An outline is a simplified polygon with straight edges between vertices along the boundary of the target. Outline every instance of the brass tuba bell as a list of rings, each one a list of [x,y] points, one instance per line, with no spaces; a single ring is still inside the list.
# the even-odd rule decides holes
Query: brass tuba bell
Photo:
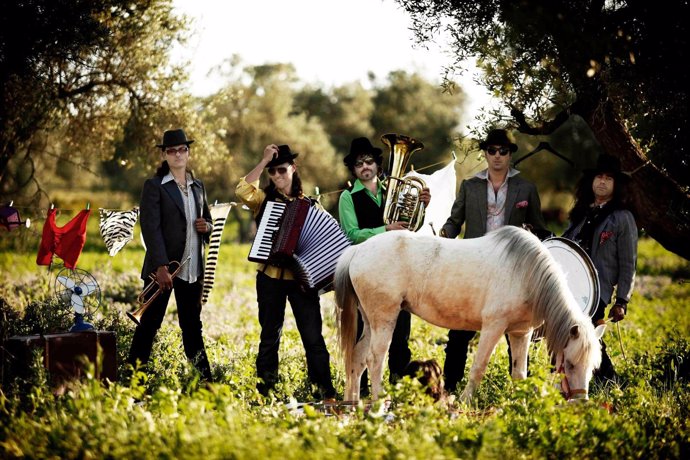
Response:
[[[417,177],[402,178],[410,158],[415,151],[425,148],[423,143],[404,135],[390,133],[382,136],[381,141],[389,147],[388,176],[386,180],[387,195],[384,210],[384,223],[388,224],[399,221],[409,222],[408,230],[416,231],[423,225],[424,217],[424,203],[420,201],[420,194],[426,186],[425,182]]]

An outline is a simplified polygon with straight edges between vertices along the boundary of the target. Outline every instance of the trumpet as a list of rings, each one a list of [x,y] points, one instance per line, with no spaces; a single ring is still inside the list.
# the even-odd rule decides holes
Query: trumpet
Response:
[[[163,291],[156,277],[155,273],[151,273],[148,278],[153,281],[146,286],[142,292],[137,296],[137,302],[140,306],[135,311],[126,313],[128,317],[139,326],[141,318],[146,310],[159,295]],[[171,261],[168,265],[168,270],[175,269],[170,274],[173,279],[177,276],[183,265],[187,263],[191,258],[191,256],[181,263],[177,261]]]

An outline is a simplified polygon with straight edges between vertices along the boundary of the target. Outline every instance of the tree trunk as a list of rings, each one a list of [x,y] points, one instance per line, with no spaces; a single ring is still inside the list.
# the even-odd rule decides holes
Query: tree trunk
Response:
[[[634,207],[638,228],[642,229],[668,250],[690,261],[690,193],[649,161],[628,131],[620,118],[608,102],[587,113],[578,113],[583,117],[606,152],[619,158],[624,171],[633,173],[629,189],[630,197]]]

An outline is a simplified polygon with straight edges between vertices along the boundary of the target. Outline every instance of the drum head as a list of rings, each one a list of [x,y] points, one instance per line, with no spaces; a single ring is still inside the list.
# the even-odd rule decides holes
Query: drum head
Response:
[[[599,299],[600,291],[598,276],[595,267],[587,253],[574,242],[568,239],[560,237],[554,237],[542,241],[563,271],[569,288],[584,313],[591,317],[595,312]]]

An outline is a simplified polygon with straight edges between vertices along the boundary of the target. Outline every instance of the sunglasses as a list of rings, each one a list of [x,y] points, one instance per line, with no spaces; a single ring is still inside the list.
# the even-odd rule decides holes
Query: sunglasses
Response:
[[[272,176],[276,174],[277,173],[281,175],[286,174],[288,168],[286,167],[269,167],[267,171],[268,171],[268,174]]]
[[[185,153],[189,151],[189,149],[186,145],[182,147],[178,148],[169,148],[165,149],[165,153],[168,155],[174,155],[178,153],[184,154]]]
[[[486,152],[490,155],[494,155],[498,152],[501,156],[505,156],[510,153],[510,148],[508,147],[499,147],[501,148],[493,147],[488,147]]]
[[[359,160],[353,165],[356,167],[362,167],[365,163],[370,166],[374,164],[376,160],[368,158],[370,159]]]

